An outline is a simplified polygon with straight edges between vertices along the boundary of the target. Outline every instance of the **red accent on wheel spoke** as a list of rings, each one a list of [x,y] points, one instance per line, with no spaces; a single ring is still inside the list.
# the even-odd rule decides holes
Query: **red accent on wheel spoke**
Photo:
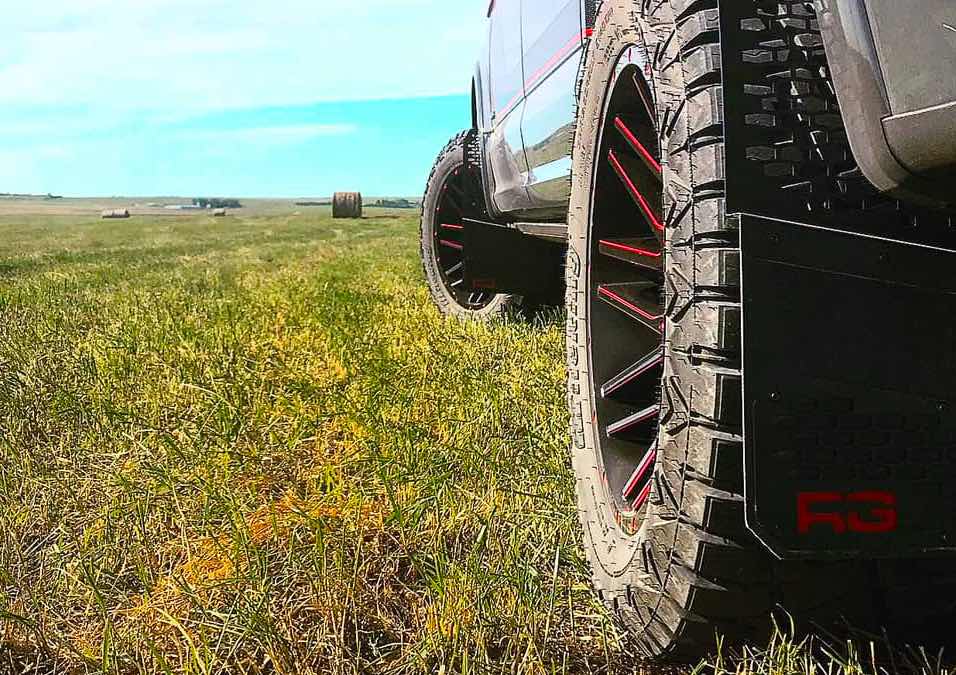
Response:
[[[664,231],[664,225],[657,216],[645,198],[638,189],[629,176],[614,151],[610,149],[608,158],[612,166],[619,177],[625,185],[632,197],[640,207],[650,225],[655,229],[659,231]]]
[[[603,239],[598,242],[599,251],[602,255],[619,260],[623,262],[660,273],[663,271],[663,252],[660,248],[660,239],[655,235],[649,237],[618,239]]]
[[[662,173],[662,168],[660,164],[635,135],[626,124],[622,118],[618,116],[614,122],[615,126],[631,146],[641,157],[648,166],[656,173],[659,178]]]
[[[638,486],[656,459],[656,447],[651,447],[643,459],[624,488],[623,493],[623,498],[626,502],[631,499]]]
[[[663,316],[655,316],[626,299],[617,293],[602,285],[598,290],[599,294],[628,309],[640,316],[649,321],[659,321]]]
[[[441,228],[452,230],[463,230],[464,226],[459,224],[441,223]]]
[[[646,357],[610,380],[602,387],[601,392],[602,397],[607,398],[611,396],[616,392],[639,377],[649,372],[662,365],[664,358],[663,353],[659,351]]]
[[[656,259],[661,257],[662,253],[659,251],[652,251],[608,240],[601,240],[600,245],[630,253]]]
[[[644,423],[656,418],[659,414],[660,408],[657,404],[625,418],[608,426],[607,431],[607,435],[612,436],[618,434],[631,428],[639,424]]]
[[[637,498],[634,502],[632,508],[636,511],[640,510],[648,500],[652,487],[654,481],[648,481],[648,482]]]
[[[442,239],[438,241],[442,245],[460,251],[464,249],[463,245],[456,242],[451,241]]]

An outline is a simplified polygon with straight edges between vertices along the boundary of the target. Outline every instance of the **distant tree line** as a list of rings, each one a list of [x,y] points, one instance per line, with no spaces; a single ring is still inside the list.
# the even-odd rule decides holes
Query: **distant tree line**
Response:
[[[24,194],[16,193],[0,193],[0,198],[14,198],[18,199],[31,198],[39,198],[51,200],[62,199],[63,197],[59,195],[55,195],[51,193],[47,193],[46,195]]]
[[[418,202],[403,198],[398,198],[396,199],[380,199],[368,204],[371,206],[375,206],[387,208],[417,208],[420,206],[420,202]]]
[[[242,208],[242,205],[239,200],[235,199],[207,198],[193,198],[193,204],[202,208],[213,208],[217,209],[222,208],[231,208],[235,209]]]

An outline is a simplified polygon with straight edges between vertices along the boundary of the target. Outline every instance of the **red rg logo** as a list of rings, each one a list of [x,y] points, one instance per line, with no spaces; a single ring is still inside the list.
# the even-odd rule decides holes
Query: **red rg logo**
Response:
[[[847,532],[866,533],[884,533],[896,530],[898,523],[896,495],[886,492],[871,491],[846,494],[834,492],[811,492],[799,493],[797,499],[797,512],[798,530],[800,534],[809,534],[813,527],[827,527],[837,534],[843,534]]]

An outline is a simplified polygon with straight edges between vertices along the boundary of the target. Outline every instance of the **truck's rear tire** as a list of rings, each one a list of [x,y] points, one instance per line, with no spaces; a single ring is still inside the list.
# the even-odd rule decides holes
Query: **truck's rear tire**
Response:
[[[514,296],[464,288],[464,243],[462,217],[468,216],[469,181],[481,179],[470,173],[475,170],[466,166],[464,159],[464,144],[467,133],[464,132],[452,138],[437,158],[427,184],[422,206],[421,230],[420,234],[422,263],[429,290],[435,304],[443,314],[469,320],[487,321],[506,314],[519,300]]]
[[[933,640],[923,629],[947,625],[953,614],[956,589],[946,561],[849,561],[826,563],[776,561],[747,529],[744,522],[738,235],[724,219],[723,105],[717,0],[603,0],[581,75],[572,175],[567,276],[568,397],[571,415],[572,451],[584,545],[597,591],[630,631],[642,651],[652,658],[693,659],[714,650],[718,636],[732,643],[766,638],[774,611],[781,608],[807,626],[842,623],[905,640]],[[936,570],[933,575],[913,575],[916,568]],[[922,606],[908,604],[906,596],[921,598]],[[661,332],[654,346],[655,322]]]

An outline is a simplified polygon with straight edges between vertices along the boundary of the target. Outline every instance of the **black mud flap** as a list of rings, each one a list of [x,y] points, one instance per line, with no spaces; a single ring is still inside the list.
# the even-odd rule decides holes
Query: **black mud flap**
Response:
[[[564,293],[564,265],[566,253],[566,245],[525,234],[514,228],[473,219],[464,219],[465,284],[473,289],[520,295],[547,303],[559,303]]]
[[[741,237],[745,485],[747,526],[777,555],[784,558],[891,557],[956,550],[956,251],[744,215],[738,217]]]

